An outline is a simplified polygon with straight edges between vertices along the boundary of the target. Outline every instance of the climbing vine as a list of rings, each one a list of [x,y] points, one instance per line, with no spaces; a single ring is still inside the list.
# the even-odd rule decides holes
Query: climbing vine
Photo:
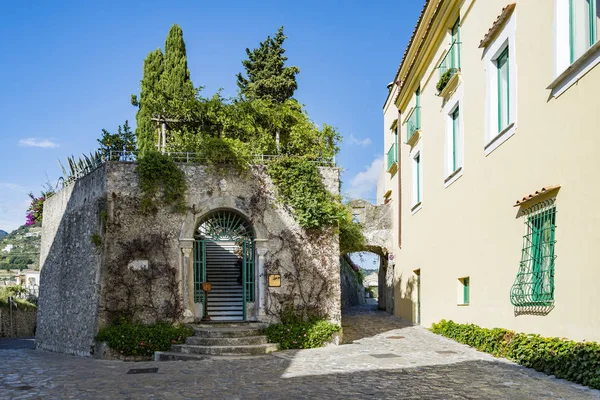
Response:
[[[338,198],[332,194],[325,188],[316,163],[308,157],[283,157],[268,165],[268,172],[277,188],[282,201],[291,207],[298,222],[305,229],[314,229],[334,225],[346,218],[346,211]]]
[[[184,172],[178,166],[170,156],[156,152],[147,152],[138,159],[136,170],[139,177],[142,196],[140,205],[142,212],[147,213],[156,212],[159,205],[167,206],[171,206],[174,211],[181,212],[185,211],[185,197],[187,189],[187,185]]]

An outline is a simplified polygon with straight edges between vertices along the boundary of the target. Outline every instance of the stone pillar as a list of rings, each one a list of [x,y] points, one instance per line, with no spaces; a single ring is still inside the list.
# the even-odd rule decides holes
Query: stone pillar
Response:
[[[267,285],[267,274],[264,267],[265,261],[265,256],[268,250],[266,247],[266,240],[257,239],[255,240],[256,250],[256,275],[257,289],[258,291],[256,300],[258,305],[257,310],[257,316],[258,320],[263,321],[266,319],[266,290],[268,290]]]
[[[180,239],[180,246],[182,254],[181,259],[181,265],[179,271],[179,285],[183,303],[183,321],[186,323],[194,322],[195,309],[193,283],[193,257],[192,252],[194,241],[194,239]]]

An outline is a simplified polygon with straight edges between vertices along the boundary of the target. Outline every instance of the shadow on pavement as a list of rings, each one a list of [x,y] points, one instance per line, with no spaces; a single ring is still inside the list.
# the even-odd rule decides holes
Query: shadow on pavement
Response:
[[[35,349],[35,337],[28,337],[26,338],[0,338],[0,350],[21,349]]]

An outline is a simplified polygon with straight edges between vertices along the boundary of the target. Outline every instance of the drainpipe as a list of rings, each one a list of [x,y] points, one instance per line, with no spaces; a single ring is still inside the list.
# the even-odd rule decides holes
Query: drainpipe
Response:
[[[402,229],[402,207],[401,209],[402,201],[402,182],[401,184],[402,176],[402,169],[400,144],[396,148],[397,154],[397,170],[398,192],[398,247],[400,250],[402,243],[401,237]],[[398,125],[397,134],[399,137],[401,133],[401,113],[399,108],[398,110],[398,120],[397,127]],[[399,139],[398,143],[402,143]]]

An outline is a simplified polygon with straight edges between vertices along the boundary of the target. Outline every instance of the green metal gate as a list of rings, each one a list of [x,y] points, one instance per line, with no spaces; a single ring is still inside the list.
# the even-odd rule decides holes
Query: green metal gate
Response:
[[[194,301],[201,304],[206,311],[206,300],[201,284],[207,280],[207,251],[206,246],[208,242],[235,242],[241,251],[242,261],[242,283],[243,319],[246,320],[246,302],[255,302],[255,251],[252,230],[247,220],[236,212],[225,210],[219,210],[210,214],[201,221],[197,229],[196,239],[194,243]]]

